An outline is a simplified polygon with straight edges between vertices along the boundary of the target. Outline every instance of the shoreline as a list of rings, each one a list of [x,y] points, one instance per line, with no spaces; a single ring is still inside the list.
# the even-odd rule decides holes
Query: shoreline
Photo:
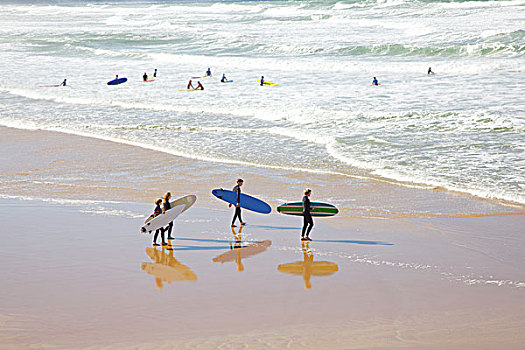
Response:
[[[231,166],[246,169],[251,169],[251,172],[260,172],[266,170],[282,172],[291,172],[307,176],[310,174],[321,177],[339,177],[353,181],[362,181],[400,187],[407,189],[413,189],[431,191],[443,191],[447,193],[461,195],[484,201],[525,212],[525,204],[506,199],[484,196],[476,194],[474,190],[447,188],[440,185],[435,185],[397,180],[367,173],[364,169],[355,168],[355,174],[330,170],[298,168],[293,168],[268,165],[261,165],[238,161],[238,162],[224,159],[216,160],[205,157],[190,157],[179,152],[173,151],[155,146],[133,141],[70,130],[63,130],[59,128],[55,128],[50,130],[44,129],[36,129],[31,127],[9,126],[2,125],[0,129],[13,129],[22,131],[50,133],[57,133],[74,137],[86,138],[90,139],[138,148],[149,151],[162,153],[170,157],[175,157],[183,159],[189,162],[198,162],[215,164],[217,166]]]
[[[170,153],[165,150],[150,148],[130,142],[103,139],[90,135],[80,135],[58,131],[39,130],[31,130],[0,126],[0,134],[4,139],[4,146],[8,146],[12,142],[20,142],[21,145],[33,142],[34,137],[40,138],[40,142],[47,143],[46,137],[51,136],[58,142],[69,142],[74,147],[75,140],[80,141],[87,147],[97,145],[98,150],[106,148],[116,152],[124,151],[128,154],[127,164],[133,163],[133,153],[140,154],[138,161],[144,160],[151,163],[153,158],[158,158],[159,163],[183,163],[174,170],[181,172],[185,171],[184,179],[195,185],[199,182],[209,183],[210,190],[215,187],[210,183],[210,177],[220,176],[224,187],[232,184],[237,175],[235,174],[229,178],[225,178],[226,170],[215,169],[226,169],[225,165],[231,167],[233,171],[239,174],[247,173],[267,184],[268,180],[267,171],[273,171],[271,185],[283,186],[281,179],[286,180],[285,184],[297,190],[294,196],[298,197],[304,187],[297,184],[302,178],[306,186],[314,187],[317,181],[324,188],[330,187],[330,181],[335,182],[327,197],[337,196],[339,191],[332,188],[349,186],[362,188],[361,184],[405,196],[413,197],[411,191],[418,192],[417,196],[439,197],[441,201],[459,198],[466,202],[473,202],[478,201],[482,203],[481,207],[487,207],[489,212],[508,212],[515,209],[516,214],[525,213],[525,207],[521,204],[503,200],[480,197],[469,193],[453,191],[438,187],[434,188],[424,185],[420,186],[393,182],[387,180],[356,176],[347,174],[330,174],[278,168],[257,167],[253,165],[231,164],[188,158]],[[399,215],[404,216],[414,214],[414,206],[405,208],[408,212],[397,212],[383,211],[381,204],[373,202],[374,208],[367,209],[382,215],[393,216]],[[145,186],[138,188],[129,188],[128,191],[143,192],[137,197],[129,197],[128,202],[150,202],[142,195],[151,186]],[[199,177],[196,173],[197,181],[192,181],[190,173],[187,168],[205,169],[203,176]],[[335,203],[342,211],[346,209],[352,210],[355,208],[341,206],[340,203],[351,204],[339,198]],[[48,185],[66,187],[76,185],[69,183],[55,183],[51,180]],[[31,181],[35,187],[40,187],[37,180],[26,180],[26,185],[30,186]],[[263,189],[259,185],[253,194],[263,196]],[[16,172],[27,175],[27,169],[22,166]],[[90,194],[89,199],[106,200],[103,196],[99,195],[94,198]],[[272,204],[278,205],[274,193]],[[13,191],[10,195],[26,194]],[[144,174],[149,176],[147,168],[143,168]],[[399,203],[387,203],[387,207],[392,204],[399,205]],[[283,198],[277,198],[283,202],[288,201]],[[284,187],[283,192],[291,193]],[[475,215],[484,215],[489,214],[485,212]],[[116,182],[114,189],[120,187]],[[109,168],[111,164],[102,164]],[[68,190],[60,190],[67,194]],[[106,188],[111,191],[111,185]],[[23,141],[15,138],[22,137]],[[64,198],[70,198],[69,194]]]

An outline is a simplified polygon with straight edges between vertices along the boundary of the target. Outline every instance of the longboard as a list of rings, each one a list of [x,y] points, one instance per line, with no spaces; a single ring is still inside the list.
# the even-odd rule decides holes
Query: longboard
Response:
[[[335,216],[339,211],[335,206],[327,203],[317,202],[311,202],[310,205],[312,209],[310,214],[313,216],[320,217]],[[277,207],[277,211],[283,214],[301,216],[303,215],[303,206],[302,202],[289,202],[281,205]]]
[[[139,82],[147,83],[148,82],[153,82],[156,80],[154,79],[150,79],[146,80],[140,80]]]
[[[108,82],[107,81],[107,85],[116,85],[124,83],[127,81],[127,78],[120,78],[118,79],[114,79]]]
[[[198,89],[194,88],[196,89],[179,89],[179,91],[201,91],[204,89]]]
[[[240,207],[245,209],[264,214],[267,214],[271,212],[271,208],[268,204],[263,201],[251,196],[241,193],[240,200]],[[233,191],[220,189],[212,189],[212,194],[216,197],[228,203],[235,205],[237,204],[237,193]]]
[[[145,224],[141,229],[142,232],[150,232],[159,228],[165,226],[175,219],[183,212],[190,208],[194,204],[196,200],[196,195],[187,195],[170,202],[171,208],[163,214],[161,214],[155,217],[150,216],[146,219]]]
[[[234,81],[232,80],[228,80],[224,81],[220,81],[223,83],[231,83]]]

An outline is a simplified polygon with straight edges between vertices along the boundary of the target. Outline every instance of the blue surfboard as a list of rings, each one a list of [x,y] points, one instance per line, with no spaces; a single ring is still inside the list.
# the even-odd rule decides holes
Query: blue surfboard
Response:
[[[259,213],[267,214],[271,212],[271,207],[266,203],[258,199],[248,195],[241,193],[240,202],[240,207],[249,210]],[[216,197],[222,200],[231,204],[236,205],[237,203],[237,193],[233,191],[229,190],[217,189],[212,190],[212,194]]]
[[[108,82],[107,81],[107,85],[116,85],[124,83],[127,81],[127,78],[120,78],[118,79],[114,79]]]
[[[231,83],[234,81],[232,80],[225,80],[227,81],[222,81],[222,83]]]

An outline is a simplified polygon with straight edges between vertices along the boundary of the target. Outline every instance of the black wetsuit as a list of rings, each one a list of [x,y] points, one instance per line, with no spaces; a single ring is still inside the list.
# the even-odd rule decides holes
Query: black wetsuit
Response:
[[[154,236],[153,241],[155,244],[159,233],[159,232],[161,233],[162,243],[164,243],[164,228],[161,228],[156,230]],[[161,205],[156,205],[155,209],[154,210],[154,214],[153,214],[155,217],[162,214],[162,210],[160,206]]]
[[[305,237],[305,231],[306,233],[306,237],[308,237],[312,228],[314,227],[313,219],[310,212],[311,209],[309,197],[305,195],[302,200],[303,206],[303,213],[304,221],[302,231],[302,237]]]
[[[232,225],[234,225],[236,218],[238,217],[241,224],[243,223],[241,216],[241,210],[240,206],[236,206],[235,211],[235,213],[232,221]],[[240,203],[241,190],[239,185],[236,185],[233,189],[233,191],[237,193],[237,204],[241,204]]]
[[[167,229],[168,233],[168,239],[169,237],[170,239],[173,226],[173,221],[171,221],[168,225]],[[167,201],[165,201],[163,206],[164,208],[164,212],[165,212],[170,209],[171,209],[171,205],[168,199]]]

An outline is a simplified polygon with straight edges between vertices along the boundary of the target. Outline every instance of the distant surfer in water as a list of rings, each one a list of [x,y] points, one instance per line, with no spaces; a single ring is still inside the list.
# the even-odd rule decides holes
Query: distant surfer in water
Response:
[[[168,244],[165,242],[165,238],[164,233],[165,232],[164,228],[160,228],[155,231],[155,232],[153,240],[153,246],[158,246],[160,245],[156,243],[156,241],[160,230],[162,242],[163,247],[164,246]],[[161,202],[162,204],[162,199],[160,198],[155,201],[156,206],[154,210],[153,217],[163,214],[163,212],[160,206]]]
[[[260,86],[263,86],[264,84],[264,76],[261,76],[260,82]]]
[[[63,79],[65,80],[59,85],[62,86],[67,86],[67,79]]]
[[[301,241],[312,241],[309,237],[310,232],[314,225],[312,216],[311,215],[311,206],[309,198],[311,194],[312,190],[308,188],[304,190],[304,195],[302,200],[303,208],[303,218],[304,218],[302,230]]]
[[[427,73],[429,75],[434,74],[434,73],[431,68],[432,67],[429,67]]]
[[[195,89],[192,84],[192,80],[190,79],[188,84],[187,87],[188,91],[190,89]]]
[[[115,78],[115,80],[116,80],[120,79],[118,77],[118,73]]]
[[[227,81],[226,75],[225,77],[225,74],[223,74],[221,80],[222,84],[223,83]]]
[[[169,201],[171,198],[171,193],[167,191],[163,197],[163,210],[164,214],[167,210],[171,209],[171,205]],[[173,226],[173,221],[171,221],[168,225],[167,227],[168,235],[167,239],[173,239],[175,238],[171,236],[171,234]]]
[[[154,78],[158,77],[157,76],[157,69],[155,69],[153,75]]]
[[[233,191],[237,193],[236,204],[235,213],[232,221],[231,228],[236,227],[235,222],[238,216],[241,226],[246,225],[246,223],[242,221],[241,214],[240,200],[241,196],[241,187],[243,184],[243,179],[238,178],[240,179],[237,180],[237,184],[233,189]],[[229,207],[233,206],[229,203]]]
[[[379,83],[376,77],[373,77],[372,85],[377,86],[379,85]]]
[[[211,77],[212,75],[211,70],[212,69],[208,68],[205,74],[205,76]]]
[[[201,81],[198,81],[198,84],[196,88],[194,89],[197,90],[204,90],[204,89],[203,85],[199,82]]]
[[[147,81],[148,80],[148,76],[146,72],[144,72],[143,77],[143,81]]]

